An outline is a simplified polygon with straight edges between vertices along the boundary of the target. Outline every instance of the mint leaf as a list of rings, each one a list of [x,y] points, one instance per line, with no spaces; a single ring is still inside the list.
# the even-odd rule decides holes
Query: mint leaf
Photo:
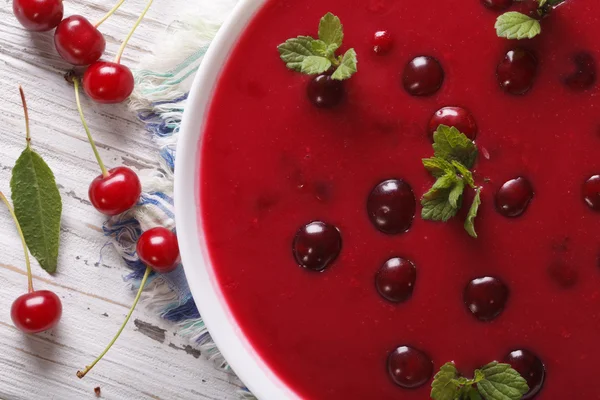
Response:
[[[52,273],[56,271],[60,236],[60,227],[62,208],[62,201],[52,171],[42,158],[27,145],[25,149],[17,160],[12,172],[10,184],[15,212],[30,252],[47,272]]]
[[[423,195],[421,202],[423,208],[421,214],[422,218],[426,220],[441,221],[445,222],[457,214],[458,208],[450,202],[450,196],[456,185],[460,185],[461,180],[452,171],[439,178],[436,181],[430,190]]]
[[[319,39],[327,44],[335,46],[334,51],[338,49],[341,45],[344,37],[343,31],[343,27],[339,18],[330,12],[326,14],[321,18],[318,31],[318,35]]]
[[[357,72],[357,55],[354,49],[348,49],[342,58],[341,63],[332,75],[331,78],[337,80],[344,80],[350,78],[353,74]]]
[[[302,61],[301,68],[301,72],[307,74],[311,75],[320,74],[326,71],[330,68],[332,64],[330,60],[324,57],[318,56],[308,56]]]
[[[476,390],[472,390],[470,391],[469,392],[469,400],[482,400],[482,398],[478,391]]]
[[[479,205],[480,207],[481,201],[480,196],[481,188],[477,188],[476,193],[464,224],[464,228],[472,238],[477,238],[478,236],[475,230],[474,223],[475,217],[477,216]],[[477,370],[476,373],[477,374],[479,370]]]
[[[464,165],[467,169],[471,169],[473,166],[477,157],[477,149],[474,143],[465,135],[460,132],[454,127],[449,127],[445,125],[439,125],[434,135],[434,142],[433,147],[435,156],[450,161],[455,160]]]
[[[520,400],[529,389],[525,379],[515,370],[508,364],[504,364],[496,362],[492,362],[480,369],[485,377],[481,381],[476,384],[479,392],[485,400]]]
[[[459,209],[462,204],[462,197],[464,190],[465,184],[463,179],[457,179],[455,184],[450,191],[448,198],[448,201],[453,208]]]
[[[306,57],[317,55],[313,49],[312,43],[315,41],[312,37],[306,36],[298,36],[298,37],[289,39],[284,43],[279,45],[278,50],[280,54],[280,58],[285,62],[288,68],[298,72],[302,72],[302,64]]]
[[[541,32],[541,26],[540,21],[519,12],[510,11],[503,14],[498,17],[495,26],[497,36],[509,39],[530,39],[540,34]]]
[[[459,385],[460,385],[456,378],[457,378],[458,372],[453,363],[450,362],[443,365],[438,373],[434,377],[434,379],[431,385],[432,389],[430,395],[431,399],[436,400],[455,400],[458,393]]]
[[[471,188],[475,188],[475,186],[473,176],[470,170],[465,167],[464,165],[459,162],[455,160],[452,160],[451,164],[455,169],[458,174],[462,176],[465,181]]]
[[[449,171],[452,171],[453,165],[449,162],[444,159],[437,157],[428,158],[422,159],[423,166],[431,173],[431,175],[437,178],[444,175]]]

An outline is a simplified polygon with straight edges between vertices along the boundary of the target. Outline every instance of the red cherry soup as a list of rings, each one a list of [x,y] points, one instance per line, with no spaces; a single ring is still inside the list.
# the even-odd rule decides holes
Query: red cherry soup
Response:
[[[520,348],[532,352],[547,367],[539,399],[595,398],[600,388],[595,366],[600,357],[597,339],[600,328],[599,213],[584,202],[584,182],[600,172],[600,92],[596,84],[583,90],[567,83],[579,67],[573,62],[581,53],[600,60],[600,8],[593,0],[569,0],[542,22],[543,33],[531,41],[510,41],[496,37],[493,26],[498,13],[478,2],[437,2],[434,9],[408,0],[271,0],[257,13],[232,52],[215,89],[201,145],[200,175],[202,219],[215,274],[226,302],[245,335],[272,370],[302,397],[313,399],[428,399],[430,381],[413,390],[396,385],[388,372],[388,356],[402,346],[418,349],[431,358],[435,370],[451,359],[468,376],[474,369]],[[367,211],[367,199],[378,183],[394,178],[411,186],[417,201],[433,182],[420,160],[433,154],[427,125],[436,111],[445,106],[465,107],[476,119],[479,156],[473,175],[482,188],[482,204],[475,223],[479,239],[470,238],[463,229],[467,206],[447,224],[421,220],[419,205],[408,232],[385,234],[374,226]],[[328,10],[339,16],[345,28],[344,49],[355,47],[359,57],[358,72],[344,84],[344,101],[331,108],[317,108],[307,96],[307,86],[312,78],[287,69],[277,54],[277,45],[296,35],[316,35],[318,21]],[[323,221],[340,229],[342,246],[338,257],[321,272],[299,267],[291,247],[298,230],[312,221]],[[462,298],[469,281],[486,276],[498,277],[508,288],[508,298],[501,314],[487,323],[474,318]],[[417,271],[411,299],[400,303],[389,302],[380,295],[373,281],[380,267],[393,256],[411,260]],[[538,64],[531,88],[523,95],[508,94],[499,84],[496,69],[507,53],[518,46],[534,53]],[[412,96],[403,88],[403,68],[418,55],[436,58],[445,75],[440,90],[429,96]],[[501,215],[495,205],[495,194],[506,181],[524,176],[535,192],[524,213],[512,219]],[[395,38],[394,48],[384,55],[372,52],[373,33],[387,28]],[[470,204],[472,195],[466,194],[463,204]]]

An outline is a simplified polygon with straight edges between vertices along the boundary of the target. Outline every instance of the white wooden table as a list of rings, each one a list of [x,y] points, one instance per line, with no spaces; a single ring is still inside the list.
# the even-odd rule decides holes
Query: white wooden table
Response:
[[[44,157],[55,173],[63,199],[63,216],[58,273],[51,277],[34,262],[34,284],[37,289],[51,289],[62,298],[64,310],[62,320],[55,331],[32,336],[25,336],[13,326],[10,317],[10,306],[13,300],[27,289],[23,256],[20,242],[8,213],[4,207],[0,207],[0,399],[10,400],[63,399],[95,399],[94,388],[100,386],[103,399],[234,399],[240,383],[228,374],[216,370],[211,363],[185,345],[185,340],[177,336],[173,327],[139,307],[117,344],[86,378],[79,380],[74,373],[93,360],[116,331],[132,302],[134,294],[122,280],[127,268],[111,246],[103,247],[107,241],[101,231],[103,219],[87,201],[88,184],[99,172],[76,112],[72,88],[61,76],[70,68],[55,53],[52,33],[31,34],[23,30],[12,14],[12,0],[0,0],[0,190],[8,194],[11,170],[24,145],[24,126],[18,90],[19,83],[24,86],[30,110],[33,147]],[[132,113],[123,106],[98,106],[85,99],[83,106],[106,166],[128,165],[143,168],[156,166],[156,148]],[[190,0],[157,0],[125,51],[123,62],[134,68],[141,56],[148,53],[165,27]],[[112,55],[143,8],[145,0],[127,0],[121,10],[100,27],[107,40],[107,54]],[[82,14],[94,22],[113,6],[113,0],[65,0],[65,15]]]

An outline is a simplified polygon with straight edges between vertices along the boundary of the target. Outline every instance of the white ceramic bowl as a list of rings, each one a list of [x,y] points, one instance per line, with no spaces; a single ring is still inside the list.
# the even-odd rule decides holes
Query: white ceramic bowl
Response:
[[[215,277],[209,256],[201,223],[199,175],[200,157],[200,144],[203,137],[204,123],[216,83],[226,59],[250,20],[266,0],[240,0],[232,14],[220,30],[210,47],[194,80],[184,115],[178,144],[175,174],[175,202],[177,229],[179,244],[186,275],[195,301],[213,339],[233,369],[244,383],[259,399],[275,400],[296,399],[300,398],[271,371],[254,350],[235,321],[224,299]]]

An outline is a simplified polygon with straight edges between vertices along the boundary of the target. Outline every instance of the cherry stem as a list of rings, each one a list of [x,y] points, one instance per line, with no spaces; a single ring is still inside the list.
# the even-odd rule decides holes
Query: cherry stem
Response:
[[[89,365],[87,365],[83,371],[77,371],[77,377],[82,378],[97,364],[110,349],[119,337],[129,320],[141,296],[141,294],[146,283],[150,273],[153,270],[149,267],[146,267],[146,269],[136,296],[132,305],[123,323],[118,331],[114,337],[101,354]]]
[[[143,19],[150,8],[153,2],[153,0],[149,0],[145,8],[126,38],[121,45],[118,51],[114,61],[115,63],[119,64],[123,53],[128,42]]]
[[[73,81],[75,90],[75,96],[76,100],[77,108],[79,112],[80,118],[87,135],[90,144],[94,153],[95,157],[104,177],[106,177],[109,175],[107,170],[101,158],[91,134],[90,130],[86,122],[81,104],[79,93],[79,89],[80,83],[78,77],[73,77]]]
[[[20,225],[13,208],[4,194],[0,191],[0,198],[4,203],[8,209],[14,221],[19,235],[21,240],[24,253],[27,271],[28,283],[28,292],[30,293],[34,291],[33,284],[31,268],[30,260],[28,250],[24,236]]]
[[[30,135],[30,130],[29,117],[27,104],[24,92],[22,86],[19,86],[19,90],[20,94],[24,113],[26,130],[26,140],[27,146],[29,149],[31,140]]]
[[[97,28],[103,23],[119,9],[124,2],[126,0],[120,0],[113,8],[94,25],[95,27],[96,28]]]

